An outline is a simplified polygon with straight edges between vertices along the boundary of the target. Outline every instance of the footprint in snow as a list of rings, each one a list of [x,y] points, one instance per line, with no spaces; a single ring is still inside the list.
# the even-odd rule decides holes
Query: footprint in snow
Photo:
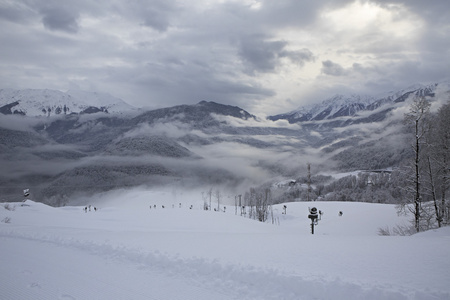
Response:
[[[30,284],[29,283],[28,288],[39,288],[40,290],[41,287],[39,283],[35,282],[34,282]]]

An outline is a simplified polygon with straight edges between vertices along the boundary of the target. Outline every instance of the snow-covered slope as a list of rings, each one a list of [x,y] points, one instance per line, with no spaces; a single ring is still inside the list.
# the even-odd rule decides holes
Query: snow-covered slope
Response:
[[[388,106],[396,103],[403,102],[412,95],[421,96],[427,96],[434,97],[437,91],[442,92],[450,92],[450,84],[447,80],[442,82],[430,84],[429,85],[415,84],[398,91],[390,91],[373,96],[363,95],[336,95],[321,102],[322,103],[307,106],[303,106],[293,111],[269,117],[270,120],[274,120],[285,119],[292,123],[308,121],[313,121],[332,120],[341,117],[352,117],[357,115],[361,111],[372,111],[382,106]],[[381,119],[379,117],[367,118],[369,123],[375,119]],[[385,108],[390,111],[390,106]],[[331,123],[334,127],[337,123]]]
[[[71,90],[65,93],[57,90],[39,89],[27,89],[23,90],[5,89],[0,89],[0,112],[7,114],[23,114],[29,116],[45,116],[74,113],[103,111],[111,113],[124,112],[130,110],[136,109],[120,99],[105,93],[86,92],[79,90]]]
[[[309,202],[287,203],[287,214],[282,214],[282,205],[274,206],[274,222],[261,223],[236,214],[233,206],[228,204],[225,212],[204,211],[198,195],[174,192],[127,191],[105,194],[101,197],[86,199],[84,203],[94,205],[84,212],[84,206],[53,208],[34,202],[0,204],[0,265],[0,299],[7,299],[213,299],[374,299],[450,299],[449,279],[450,227],[411,236],[378,236],[378,228],[407,224],[406,217],[397,215],[394,205],[341,202]],[[311,236],[307,208],[314,205],[324,213],[315,230],[315,234]]]
[[[292,116],[291,117],[302,121],[331,119],[343,116],[351,116],[362,110],[375,101],[375,98],[365,95],[355,95],[345,96],[339,94],[325,100],[321,104],[302,107],[287,114]]]
[[[121,99],[113,96],[107,93],[90,92],[79,90],[70,90],[65,93],[81,102],[89,104],[91,106],[99,107],[103,107],[107,109],[111,113],[125,112],[131,110],[135,110],[136,108],[130,105]]]

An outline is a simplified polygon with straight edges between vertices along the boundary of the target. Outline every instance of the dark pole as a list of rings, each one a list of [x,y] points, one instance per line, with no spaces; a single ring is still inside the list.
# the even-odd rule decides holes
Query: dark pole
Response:
[[[308,216],[311,220],[311,233],[314,234],[314,226],[316,223],[318,218],[317,209],[318,208],[314,207],[310,209],[309,210],[310,214]]]

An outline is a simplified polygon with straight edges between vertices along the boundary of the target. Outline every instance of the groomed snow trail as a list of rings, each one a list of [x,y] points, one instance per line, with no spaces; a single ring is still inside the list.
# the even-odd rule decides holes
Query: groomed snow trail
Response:
[[[96,212],[84,213],[80,207],[50,208],[38,203],[29,202],[25,207],[18,206],[13,212],[0,209],[0,218],[11,217],[11,223],[0,223],[0,299],[184,299],[188,300],[255,299],[362,299],[366,300],[385,299],[450,299],[448,284],[450,277],[448,260],[441,260],[449,256],[450,234],[448,230],[410,237],[382,237],[370,234],[382,218],[392,218],[389,213],[393,207],[356,204],[346,204],[346,216],[352,216],[351,220],[329,215],[318,227],[318,234],[313,236],[307,230],[308,220],[302,215],[307,208],[303,203],[290,204],[291,215],[284,216],[280,226],[259,223],[231,214],[178,209],[154,211],[107,208]],[[420,274],[412,274],[409,262],[418,257],[426,259],[416,266],[420,269]],[[345,205],[336,203],[320,203],[327,212]],[[429,247],[436,249],[435,256],[422,257]],[[356,211],[361,218],[368,218],[365,222],[356,219]],[[352,226],[356,220],[363,226]],[[299,228],[306,229],[304,233],[299,233]]]
[[[53,299],[144,299],[154,300],[167,299],[231,299],[219,292],[202,286],[196,286],[194,281],[189,280],[170,270],[163,270],[163,267],[126,259],[128,255],[125,251],[111,251],[105,255],[105,250],[89,245],[70,247],[53,243],[21,238],[1,237],[0,252],[9,254],[0,256],[0,264],[2,268],[0,275],[0,280],[2,287],[0,291],[0,299],[40,299],[44,300]]]
[[[332,282],[316,279],[314,280],[280,274],[275,270],[268,270],[232,265],[224,266],[217,262],[209,262],[202,259],[178,260],[160,254],[155,255],[124,248],[115,248],[105,245],[86,244],[72,241],[68,244],[61,241],[41,241],[32,239],[7,237],[3,236],[1,240],[0,252],[9,254],[0,256],[0,264],[5,267],[0,274],[0,281],[4,286],[0,291],[0,299],[156,299],[305,299],[346,299],[351,294],[353,299],[446,299],[441,295],[437,294],[430,298],[431,294],[391,291],[383,287],[365,287],[337,280]]]

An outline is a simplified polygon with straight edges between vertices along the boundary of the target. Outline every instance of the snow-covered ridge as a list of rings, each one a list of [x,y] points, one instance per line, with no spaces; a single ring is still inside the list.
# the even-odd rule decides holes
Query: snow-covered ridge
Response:
[[[376,101],[376,98],[368,95],[358,95],[354,94],[349,96],[338,94],[326,99],[319,104],[309,105],[300,107],[288,113],[272,117],[273,118],[281,117],[282,118],[287,117],[300,120],[300,121],[319,120],[331,119],[342,116],[350,116],[355,114],[359,111],[364,109]]]
[[[355,107],[355,112],[357,112],[357,107],[364,108],[368,105],[376,101],[376,98],[366,95],[353,95],[347,96],[339,94],[325,100],[319,105],[314,106],[309,112],[313,115],[313,119],[316,119],[323,111],[328,110],[329,112],[325,118],[329,117],[334,116],[340,112],[343,108],[348,107]]]
[[[373,96],[367,95],[342,95],[338,94],[332,97],[326,99],[320,103],[311,105],[302,106],[290,112],[268,117],[271,120],[287,119],[290,123],[309,121],[313,121],[332,120],[341,117],[351,117],[356,115],[361,111],[372,111],[386,104],[391,104],[405,101],[410,95],[423,96],[434,96],[436,93],[449,92],[450,88],[450,81],[443,81],[426,85],[420,84],[415,84],[401,90],[382,93]]]
[[[71,90],[64,92],[46,89],[26,89],[22,90],[8,89],[0,89],[0,108],[4,108],[3,114],[23,114],[29,116],[45,116],[74,113],[103,111],[110,113],[116,113],[137,109],[118,98],[114,97],[106,93],[89,92],[78,90]]]

